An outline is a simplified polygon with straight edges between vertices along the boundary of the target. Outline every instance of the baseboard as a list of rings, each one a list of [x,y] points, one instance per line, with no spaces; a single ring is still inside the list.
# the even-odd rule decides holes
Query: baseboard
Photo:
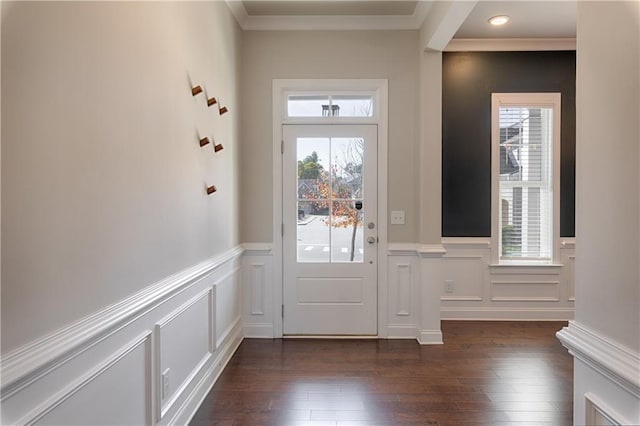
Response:
[[[443,339],[441,330],[421,330],[419,334],[418,340],[419,344],[424,345],[430,345],[443,344]]]
[[[227,335],[226,341],[221,345],[219,353],[213,363],[202,377],[173,417],[168,423],[170,425],[186,425],[191,421],[207,396],[217,381],[234,354],[244,339],[241,321],[238,321]]]
[[[267,323],[262,324],[256,323],[251,324],[244,324],[244,337],[249,338],[266,338],[270,339],[274,338],[274,329],[273,324]]]
[[[568,321],[574,318],[574,308],[508,308],[486,307],[441,307],[441,320],[485,320],[508,321]]]

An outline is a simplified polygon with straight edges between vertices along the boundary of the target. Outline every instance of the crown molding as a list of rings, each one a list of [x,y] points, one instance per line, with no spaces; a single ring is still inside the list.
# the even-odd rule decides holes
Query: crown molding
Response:
[[[247,12],[241,0],[225,0],[226,4],[235,18],[240,27],[243,29],[249,17]]]
[[[452,39],[444,49],[445,52],[465,52],[498,51],[559,51],[576,50],[576,38],[513,38],[511,39]]]

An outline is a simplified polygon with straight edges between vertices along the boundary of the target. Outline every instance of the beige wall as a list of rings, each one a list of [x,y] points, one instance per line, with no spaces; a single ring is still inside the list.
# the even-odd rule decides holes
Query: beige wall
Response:
[[[640,114],[640,2],[579,2],[578,7],[577,50],[577,103],[576,214],[576,320],[636,352],[640,351],[640,335],[638,329],[640,318],[640,278],[638,266],[640,260],[639,159],[640,130],[638,125]]]
[[[224,2],[189,3],[100,3],[88,2],[3,4],[2,11],[2,346],[3,353],[128,296],[161,279],[225,251],[239,243],[238,220],[238,85],[241,33]],[[231,110],[223,118],[206,106],[203,96],[191,97],[189,79],[202,84]],[[212,149],[199,149],[196,133],[215,137],[226,149],[214,156]],[[208,198],[204,193],[205,182],[217,184],[218,192]]]
[[[418,210],[418,171],[419,157],[418,134],[418,102],[419,98],[418,77],[418,31],[300,31],[278,32],[249,31],[244,33],[243,50],[242,94],[243,114],[241,119],[243,147],[242,152],[243,173],[241,185],[243,194],[241,221],[243,225],[241,239],[245,242],[272,242],[273,193],[272,140],[272,80],[291,78],[389,78],[389,149],[388,204],[389,210],[406,210],[406,226],[390,225],[388,235],[391,242],[417,242],[419,225]]]

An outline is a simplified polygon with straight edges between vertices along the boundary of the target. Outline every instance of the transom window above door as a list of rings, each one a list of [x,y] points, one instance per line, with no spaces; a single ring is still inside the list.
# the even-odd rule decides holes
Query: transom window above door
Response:
[[[286,118],[316,118],[325,120],[330,119],[336,120],[341,118],[372,118],[377,115],[376,106],[376,97],[374,92],[300,92],[294,93],[290,92],[286,93],[285,108],[285,114]]]

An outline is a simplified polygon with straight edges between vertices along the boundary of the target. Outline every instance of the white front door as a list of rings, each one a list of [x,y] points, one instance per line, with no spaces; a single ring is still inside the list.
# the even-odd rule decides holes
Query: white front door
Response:
[[[284,223],[283,251],[284,273],[284,335],[377,335],[377,125],[283,125],[283,201]]]

